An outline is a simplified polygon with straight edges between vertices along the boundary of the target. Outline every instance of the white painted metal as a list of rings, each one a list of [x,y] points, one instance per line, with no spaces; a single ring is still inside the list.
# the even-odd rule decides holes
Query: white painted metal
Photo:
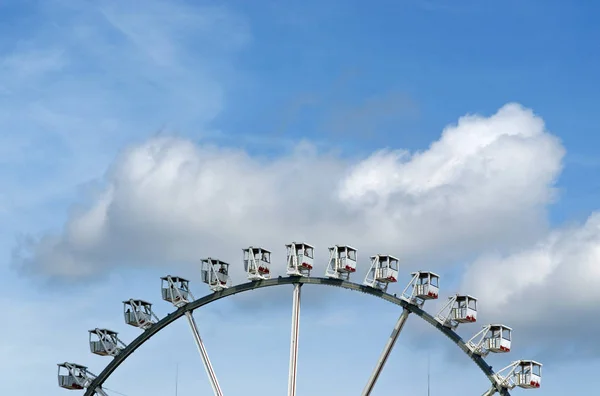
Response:
[[[503,388],[510,389],[517,387],[528,389],[539,388],[541,384],[542,364],[532,360],[518,360],[494,374],[495,384],[483,396],[491,396]],[[503,325],[487,325],[465,344],[472,353],[485,357],[490,353],[503,353],[511,350],[512,329]],[[477,299],[471,296],[458,294],[450,298],[434,319],[444,326],[454,329],[461,323],[471,323],[477,320]],[[439,297],[439,276],[430,271],[411,272],[412,278],[400,297],[410,304],[422,307],[425,301]],[[388,255],[371,256],[371,266],[364,282],[368,286],[387,292],[389,283],[396,282],[398,275],[398,259]],[[299,330],[300,320],[300,294],[302,283],[294,283],[288,388],[288,396],[296,396]],[[356,248],[337,245],[329,249],[330,256],[326,277],[348,280],[350,274],[356,270]],[[287,245],[287,274],[295,276],[310,276],[314,258],[314,249],[311,245],[293,242]],[[90,387],[96,377],[83,366],[72,363],[59,364],[58,382],[61,388],[82,390]],[[131,299],[123,302],[126,323],[145,330],[160,320],[152,310],[152,304],[141,300]],[[90,331],[90,348],[93,353],[104,356],[117,356],[126,346],[114,331],[96,328]],[[251,280],[270,279],[270,252],[262,248],[250,247],[244,250],[244,266]],[[162,278],[161,290],[163,299],[181,307],[195,300],[186,279],[170,275]],[[209,258],[202,260],[202,279],[216,292],[231,286],[231,280],[228,273],[229,264],[216,259]],[[382,370],[388,359],[410,313],[409,307],[404,309],[397,321],[362,395],[370,395]],[[185,312],[206,371],[209,377],[215,396],[222,396],[222,392],[200,335],[192,312]],[[101,396],[109,396],[99,387],[86,393],[94,392]],[[311,284],[323,279],[305,280]],[[355,284],[350,284],[355,291],[361,288]],[[423,314],[418,310],[414,310],[419,315]]]
[[[491,353],[505,353],[510,351],[511,347],[512,330],[510,327],[499,324],[489,324],[491,325],[484,326],[482,330],[475,334],[470,340],[466,342],[467,347],[474,353],[484,357]]]
[[[118,333],[111,330],[97,328],[93,330],[89,330],[89,339],[90,351],[95,354],[102,356],[111,356],[113,357],[119,354],[126,345],[117,337]]]
[[[401,298],[412,304],[422,307],[426,300],[437,299],[439,294],[439,276],[433,272],[423,271],[419,271],[411,273],[412,278],[411,281],[402,292]]]
[[[209,258],[201,260],[201,266],[202,281],[207,284],[208,284],[211,290],[216,292],[227,288],[231,286],[231,280],[228,274],[229,264],[217,259]]]
[[[137,299],[131,299],[127,301],[123,301],[124,307],[124,314],[125,322],[130,325],[138,328],[147,329],[158,321],[158,317],[152,312],[152,303]]]
[[[382,291],[386,292],[389,284],[397,281],[398,277],[398,259],[392,256],[379,254],[371,257],[371,265],[364,281],[364,285],[382,290]]]
[[[271,252],[263,248],[252,246],[246,249],[243,249],[244,261],[244,268],[247,274],[248,279],[252,281],[259,280],[268,279],[270,278]]]
[[[368,382],[363,391],[362,396],[366,396],[370,395],[381,372],[397,340],[403,328],[410,313],[407,309],[403,309],[403,311],[396,323],[392,332],[388,340],[372,374],[368,381]]]
[[[402,293],[401,298],[409,303],[422,307],[424,304],[425,300],[437,298],[439,291],[439,287],[438,282],[439,276],[431,272],[421,271],[411,273],[412,278]],[[363,396],[367,396],[371,393],[382,370],[401,332],[410,312],[405,308],[395,325],[390,337],[387,342],[374,370],[368,382],[363,391]]]
[[[161,278],[161,291],[163,300],[170,302],[176,307],[178,308],[194,300],[194,297],[189,288],[189,280],[176,276],[167,275],[167,276]]]
[[[296,396],[297,371],[298,349],[300,318],[300,310],[301,284],[295,284],[293,294],[292,321],[291,331],[290,352],[289,377],[288,380],[288,396]]]
[[[357,267],[357,250],[347,245],[336,245],[329,248],[329,262],[325,274],[326,277],[338,279],[349,280],[350,274],[355,272]]]
[[[89,387],[96,377],[96,376],[87,369],[87,367],[78,364],[65,362],[66,363],[58,364],[58,381],[59,387],[71,390],[82,390]],[[100,387],[94,390],[99,396],[108,396]]]
[[[533,389],[541,387],[542,368],[542,364],[532,360],[520,360],[512,363],[508,366],[500,370],[494,375],[495,379],[500,386],[509,389],[513,389],[516,387],[520,387],[526,389]]]
[[[292,276],[309,276],[314,264],[314,247],[305,243],[292,242],[291,244],[286,245],[287,255],[286,261],[287,263],[287,275]]]
[[[189,281],[183,278],[170,275],[162,278],[162,295],[164,300],[170,302],[176,307],[180,307],[194,300],[194,297],[189,288]],[[200,336],[198,328],[192,313],[187,311],[186,314],[195,341],[211,384],[213,391],[216,396],[222,396],[222,392],[215,373],[209,358],[205,347]],[[218,271],[220,263],[211,261],[211,259],[206,259],[211,268],[214,268],[213,264],[216,266]],[[207,271],[207,279],[210,278],[211,271]]]
[[[477,299],[468,295],[460,295],[459,294],[449,297],[448,301],[436,315],[436,319],[443,325],[452,329],[456,329],[460,323],[475,323],[477,316],[477,309],[476,305]]]
[[[191,329],[199,352],[203,361],[205,369],[211,383],[211,386],[215,395],[216,396],[222,396],[223,394],[217,379],[216,375],[209,358],[205,347],[200,336],[197,325],[193,316],[191,312],[186,312],[186,316],[188,320]]]

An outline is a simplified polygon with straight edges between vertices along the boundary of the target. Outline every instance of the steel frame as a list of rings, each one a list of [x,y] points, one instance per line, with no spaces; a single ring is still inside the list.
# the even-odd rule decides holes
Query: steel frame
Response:
[[[301,287],[303,283],[298,283],[294,285],[293,297],[291,330],[290,351],[289,378],[288,376],[288,396],[296,396],[297,371],[298,349],[300,318]]]
[[[186,312],[191,312],[213,302],[229,296],[261,288],[285,285],[306,284],[329,286],[335,286],[350,290],[357,291],[382,299],[405,309],[419,317],[441,332],[462,350],[466,355],[470,357],[479,368],[486,375],[492,386],[502,396],[510,396],[509,390],[499,385],[496,380],[495,373],[490,365],[486,362],[484,358],[472,352],[461,337],[451,329],[443,325],[433,316],[417,306],[409,303],[403,299],[374,288],[342,280],[325,278],[289,276],[249,282],[233,286],[207,295],[181,307],[171,314],[166,316],[143,332],[116,356],[92,382],[83,396],[94,396],[95,389],[99,388],[120,365],[143,344],[164,328],[180,318],[186,315]]]

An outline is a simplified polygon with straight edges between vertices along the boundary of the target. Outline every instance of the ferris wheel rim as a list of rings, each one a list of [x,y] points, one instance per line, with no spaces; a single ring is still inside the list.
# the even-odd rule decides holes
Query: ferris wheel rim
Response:
[[[430,314],[421,308],[402,299],[378,289],[344,280],[318,277],[292,276],[282,277],[243,283],[218,291],[208,294],[189,303],[168,314],[149,328],[145,330],[131,342],[109,363],[104,368],[86,389],[84,396],[94,396],[96,389],[100,388],[119,366],[141,346],[159,332],[186,314],[214,302],[227,297],[257,289],[283,285],[306,284],[337,287],[360,292],[379,298],[399,306],[414,314],[441,332],[456,345],[478,366],[501,396],[510,396],[508,389],[498,386],[494,377],[495,373],[484,357],[474,353],[470,350],[463,339],[452,329],[444,326],[440,323]]]

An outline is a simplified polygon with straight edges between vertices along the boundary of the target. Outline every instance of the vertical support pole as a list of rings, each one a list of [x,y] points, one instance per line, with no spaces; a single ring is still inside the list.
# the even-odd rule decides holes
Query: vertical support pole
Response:
[[[362,396],[368,396],[370,395],[381,372],[401,332],[410,312],[406,309],[403,309],[403,311],[396,323],[396,324],[388,340],[373,372],[368,382],[363,391]]]
[[[187,311],[185,314],[189,322],[195,340],[202,359],[204,364],[205,369],[209,378],[215,396],[223,396],[223,394],[210,361],[206,350],[198,331],[197,325],[193,316],[191,312]]]
[[[292,322],[291,332],[290,353],[289,378],[288,381],[288,396],[296,396],[297,363],[298,353],[299,324],[300,320],[300,289],[303,284],[297,283],[294,284],[293,299]]]

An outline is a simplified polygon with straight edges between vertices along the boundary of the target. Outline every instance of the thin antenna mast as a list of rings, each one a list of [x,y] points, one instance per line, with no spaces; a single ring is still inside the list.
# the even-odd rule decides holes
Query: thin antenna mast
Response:
[[[427,396],[430,396],[430,353],[428,353],[428,357],[427,364],[428,362],[427,380]]]
[[[175,392],[175,396],[178,396],[178,362],[176,365],[176,375]]]

